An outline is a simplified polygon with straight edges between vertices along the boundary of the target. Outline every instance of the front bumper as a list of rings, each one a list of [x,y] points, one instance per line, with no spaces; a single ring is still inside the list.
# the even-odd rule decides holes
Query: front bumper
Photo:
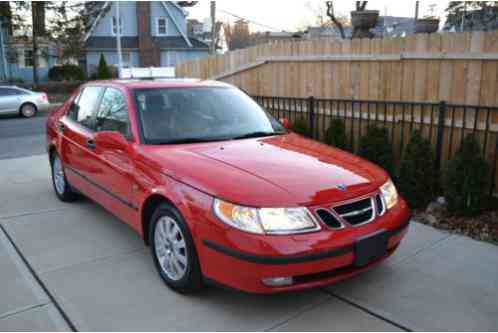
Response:
[[[204,275],[207,279],[228,287],[255,293],[271,293],[310,288],[330,284],[355,275],[379,263],[393,253],[407,232],[410,218],[410,211],[405,202],[401,199],[398,205],[372,222],[358,227],[350,227],[339,230],[324,229],[318,232],[298,235],[272,236],[254,235],[236,231],[232,228],[209,233],[211,238],[204,238],[198,246],[201,266]],[[388,250],[386,255],[362,267],[355,267],[355,240],[359,238],[376,232],[383,229],[387,231],[388,237]],[[278,287],[271,287],[264,284],[262,280],[271,277],[293,277],[293,285]]]

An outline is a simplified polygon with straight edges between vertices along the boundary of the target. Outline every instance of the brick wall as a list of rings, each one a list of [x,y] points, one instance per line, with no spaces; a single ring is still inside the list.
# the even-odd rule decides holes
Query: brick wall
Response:
[[[136,10],[138,30],[139,46],[139,62],[141,67],[149,67],[153,66],[158,67],[160,66],[160,50],[154,45],[151,34],[150,15],[150,1],[144,1],[142,2],[136,2]]]

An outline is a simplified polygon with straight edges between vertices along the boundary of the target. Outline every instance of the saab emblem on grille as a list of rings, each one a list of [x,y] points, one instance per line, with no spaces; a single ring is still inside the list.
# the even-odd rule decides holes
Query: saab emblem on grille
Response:
[[[342,184],[338,184],[337,186],[336,184],[336,188],[342,191],[346,191],[347,189],[346,185]]]

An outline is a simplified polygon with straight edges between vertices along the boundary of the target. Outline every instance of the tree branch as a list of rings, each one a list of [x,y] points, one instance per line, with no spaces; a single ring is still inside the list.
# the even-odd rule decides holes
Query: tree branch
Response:
[[[356,10],[359,11],[364,11],[368,2],[369,1],[356,1]]]
[[[326,2],[327,8],[327,14],[337,28],[338,28],[342,39],[346,39],[344,29],[342,24],[335,16],[334,12],[333,1],[328,1]]]

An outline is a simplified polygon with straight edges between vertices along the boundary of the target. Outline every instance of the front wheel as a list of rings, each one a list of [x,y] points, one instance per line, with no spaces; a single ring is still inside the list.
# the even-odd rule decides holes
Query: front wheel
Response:
[[[187,225],[178,211],[169,205],[162,203],[156,210],[151,219],[150,237],[152,254],[155,265],[161,277],[166,284],[173,289],[182,293],[195,291],[202,288],[200,268],[196,251],[191,234]]]
[[[64,202],[72,202],[77,198],[77,194],[73,191],[71,187],[67,181],[62,163],[58,155],[54,154],[51,159],[52,181],[55,193],[60,200]]]

